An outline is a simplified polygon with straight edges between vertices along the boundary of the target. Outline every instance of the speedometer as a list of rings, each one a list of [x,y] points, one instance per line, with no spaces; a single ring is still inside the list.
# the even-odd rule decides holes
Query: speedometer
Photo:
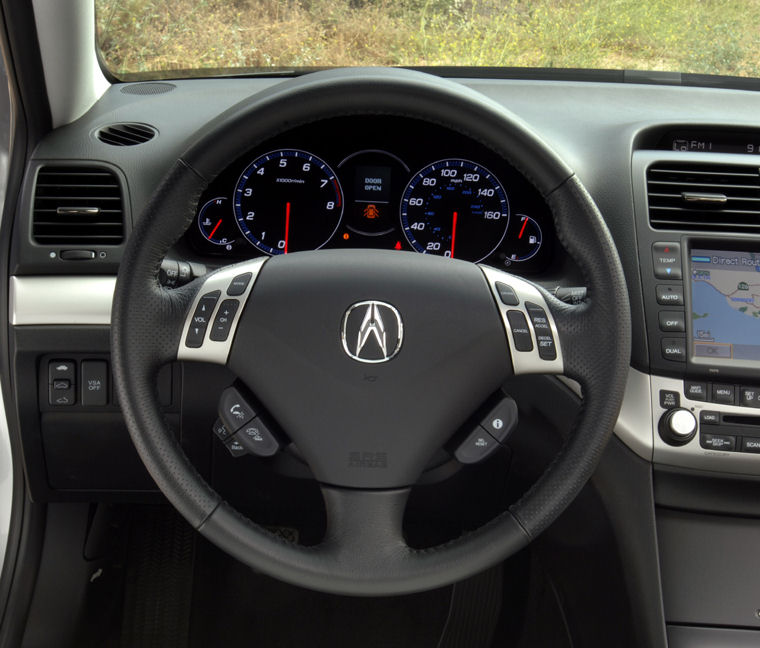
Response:
[[[260,156],[245,169],[238,180],[234,196],[234,206],[237,223],[244,236],[258,249],[268,254],[283,254],[299,250],[319,249],[330,239],[339,226],[343,210],[343,194],[336,175],[326,163],[311,153],[294,149],[281,149]]]
[[[475,262],[482,260],[491,254],[501,243],[507,231],[510,211],[506,193],[497,178],[483,166],[464,159],[446,159],[430,164],[415,174],[407,186],[402,197],[400,212],[402,228],[409,243],[419,252],[463,259]]]

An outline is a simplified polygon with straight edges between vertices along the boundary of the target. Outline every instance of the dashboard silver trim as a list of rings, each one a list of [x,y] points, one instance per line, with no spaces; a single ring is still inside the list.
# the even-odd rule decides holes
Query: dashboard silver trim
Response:
[[[541,292],[531,283],[516,276],[485,265],[479,265],[491,289],[496,304],[501,315],[510,350],[512,364],[515,375],[526,374],[563,374],[564,366],[561,346],[556,324],[552,314]],[[529,315],[525,306],[526,301],[534,303],[545,310],[554,339],[557,355],[555,360],[547,360],[540,358],[534,329]],[[522,312],[528,323],[533,347],[532,351],[517,351],[509,322],[507,316],[507,312],[516,310]],[[519,299],[519,306],[506,306],[501,302],[495,282],[501,282],[511,287]]]
[[[110,325],[113,294],[116,282],[116,276],[83,276],[14,276],[10,277],[9,296],[9,314],[10,324],[15,326],[34,325]]]
[[[209,362],[224,365],[227,361],[235,335],[238,323],[246,306],[247,301],[258,276],[259,271],[269,257],[260,257],[250,260],[224,267],[205,278],[188,310],[182,332],[177,353],[177,360]],[[202,345],[196,348],[186,346],[185,341],[192,322],[193,315],[202,297],[206,294],[217,290],[222,292],[209,318],[209,322]],[[210,339],[209,334],[211,326],[222,303],[228,299],[236,299],[240,304],[233,318],[227,338],[223,341],[214,341]],[[243,294],[230,296],[226,291],[232,279],[237,276],[250,271],[252,276]]]
[[[631,450],[643,459],[651,462],[653,457],[653,441],[654,431],[651,425],[652,408],[650,394],[650,384],[651,376],[630,367],[626,384],[623,401],[614,429],[614,434]],[[564,383],[581,398],[582,396],[581,386],[575,381],[563,376],[557,378]]]

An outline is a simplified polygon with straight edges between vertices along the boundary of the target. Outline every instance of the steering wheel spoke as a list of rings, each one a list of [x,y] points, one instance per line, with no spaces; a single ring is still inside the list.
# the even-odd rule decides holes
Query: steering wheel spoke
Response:
[[[259,272],[267,257],[261,257],[226,267],[206,277],[198,289],[182,323],[182,332],[177,353],[177,359],[209,362],[223,365],[227,363],[237,327]]]
[[[396,559],[409,551],[402,534],[402,523],[404,512],[410,489],[380,490],[348,489],[323,486],[322,490],[327,516],[327,527],[324,541],[320,546],[320,550],[335,557],[343,556],[343,560],[355,563],[358,556],[368,556],[380,567],[384,561]]]

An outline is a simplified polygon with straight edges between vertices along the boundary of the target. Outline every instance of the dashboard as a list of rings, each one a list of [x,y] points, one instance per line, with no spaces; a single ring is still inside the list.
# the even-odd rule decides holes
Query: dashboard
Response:
[[[760,236],[750,204],[757,202],[757,97],[750,92],[637,84],[465,78],[464,83],[511,110],[544,139],[571,166],[600,208],[621,257],[630,297],[633,341],[628,393],[615,432],[644,485],[637,491],[617,474],[612,479],[630,525],[618,531],[640,547],[656,545],[653,505],[722,515],[760,515],[742,496],[718,498],[711,489],[717,475],[729,475],[740,490],[760,474],[759,357],[755,324],[759,320],[756,290]],[[37,146],[27,167],[16,212],[10,257],[12,368],[27,480],[34,499],[44,502],[81,502],[99,498],[139,497],[152,488],[124,428],[111,386],[108,325],[114,282],[125,240],[167,173],[205,125],[239,102],[280,82],[273,79],[218,79],[114,85],[81,119],[49,133]],[[337,118],[283,130],[230,159],[193,206],[187,230],[172,249],[173,258],[210,270],[244,260],[313,249],[372,248],[451,256],[524,275],[544,288],[584,286],[584,279],[562,246],[546,202],[519,168],[520,150],[510,151],[510,161],[464,133],[408,118],[377,115]],[[167,416],[182,429],[182,441],[191,457],[222,481],[243,471],[217,449],[210,461],[209,440],[221,385],[229,385],[230,375],[185,363],[158,376]],[[694,607],[705,583],[683,588],[678,578],[704,571],[681,550],[684,538],[673,521],[659,511],[663,564],[675,574],[664,578],[668,622],[760,628],[755,610],[725,603],[699,613],[674,612],[682,601]],[[80,175],[105,178],[121,200],[117,226],[90,232],[106,220],[87,215],[103,202],[56,183]],[[154,137],[133,146],[113,146],[98,136],[102,129],[123,123],[148,125]],[[73,238],[61,228],[47,232],[46,203],[55,197],[67,218],[81,217]],[[643,573],[660,568],[654,555],[644,568],[632,559],[630,569]],[[737,299],[716,305],[711,286]],[[659,582],[639,600],[660,602]],[[725,203],[743,199],[729,220]],[[95,394],[81,390],[93,380],[101,387]],[[52,393],[56,384],[68,385],[66,395]]]
[[[523,175],[487,147],[465,136],[436,125],[409,118],[387,116],[355,117],[329,119],[297,128],[262,143],[240,159],[233,161],[211,184],[198,202],[195,222],[186,235],[188,245],[195,253],[219,262],[323,248],[369,248],[412,251],[479,262],[527,274],[541,273],[553,260],[554,236],[551,215],[544,201]]]

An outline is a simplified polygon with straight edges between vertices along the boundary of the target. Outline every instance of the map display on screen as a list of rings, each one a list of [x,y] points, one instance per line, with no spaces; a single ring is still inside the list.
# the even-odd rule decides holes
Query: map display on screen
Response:
[[[693,355],[699,358],[712,358],[716,360],[744,360],[760,362],[760,253],[739,251],[692,249],[690,257],[691,291],[691,311]]]

